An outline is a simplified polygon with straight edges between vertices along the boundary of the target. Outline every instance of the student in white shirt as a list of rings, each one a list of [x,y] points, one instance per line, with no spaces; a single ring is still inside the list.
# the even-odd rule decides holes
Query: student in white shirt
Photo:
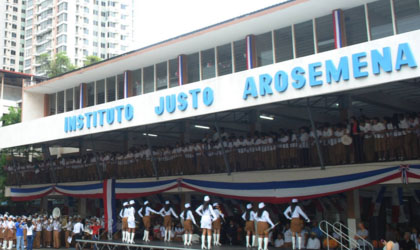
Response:
[[[268,250],[269,232],[275,226],[271,220],[268,212],[265,208],[265,204],[262,202],[258,204],[258,209],[255,219],[256,217],[257,223],[257,233],[259,237],[258,240],[258,250]],[[270,224],[271,228],[268,228]],[[263,240],[264,242],[264,248],[263,245]]]
[[[193,229],[192,224],[197,225],[191,209],[190,203],[186,203],[185,205],[185,209],[180,215],[180,216],[184,221],[184,245],[189,246],[193,245],[192,244],[192,237]]]
[[[213,245],[217,246],[221,246],[220,241],[221,220],[222,218],[224,221],[224,214],[221,212],[219,204],[217,202],[213,204],[214,212],[216,216],[212,224],[213,230]]]
[[[81,222],[81,218],[79,217],[78,216],[77,221],[74,225],[73,228],[72,238],[73,237],[76,243],[76,249],[77,249],[82,247],[78,245],[80,244],[75,240],[80,239],[82,239],[83,234],[84,230],[84,227],[82,223]]]
[[[143,218],[143,222],[145,229],[144,234],[143,241],[148,242],[150,241],[149,236],[149,231],[151,227],[151,219],[150,217],[151,213],[157,214],[159,213],[151,208],[150,209],[149,202],[145,200],[144,205],[142,208],[140,208],[138,212],[139,216]]]
[[[255,246],[256,242],[255,228],[255,224],[254,223],[256,214],[252,209],[252,205],[250,202],[246,207],[246,211],[243,213],[242,217],[245,222],[246,222],[245,226],[246,236],[246,247],[249,248],[253,246]],[[252,235],[252,246],[250,243],[250,239]]]
[[[317,238],[315,232],[311,232],[310,236],[307,242],[306,249],[315,249],[317,250],[321,248],[320,240]]]
[[[292,238],[292,248],[296,250],[296,235],[298,235],[297,239],[297,243],[298,249],[301,249],[301,244],[302,240],[301,233],[303,226],[303,224],[300,218],[302,216],[309,224],[310,220],[298,204],[298,200],[297,199],[293,199],[291,204],[284,212],[285,217],[290,220],[291,220],[291,230],[293,235]]]
[[[126,242],[130,244],[134,244],[135,230],[136,226],[135,219],[135,207],[134,209],[135,202],[134,200],[130,200],[128,207],[126,210],[127,214],[127,220],[128,230],[126,236]]]
[[[210,197],[205,195],[204,200],[204,204],[201,205],[196,209],[196,213],[200,215],[201,217],[201,229],[203,230],[202,237],[202,244],[201,249],[211,249],[212,229],[212,222],[216,219],[216,215],[211,204],[210,203]],[[206,247],[205,243],[206,237],[205,237],[207,234],[207,248]]]
[[[284,246],[284,242],[285,244],[283,237],[284,236],[280,233],[278,233],[277,238],[274,242],[274,247],[277,248],[283,248]]]
[[[172,216],[173,216],[178,219],[178,215],[175,213],[173,209],[170,205],[170,201],[167,200],[164,206],[159,212],[164,219],[164,223],[163,224],[165,229],[164,232],[164,241],[171,241],[171,234],[172,220]]]
[[[26,233],[27,241],[27,250],[32,250],[33,248],[34,235],[35,227],[34,225],[31,217],[29,217],[26,226],[26,231],[27,229]]]

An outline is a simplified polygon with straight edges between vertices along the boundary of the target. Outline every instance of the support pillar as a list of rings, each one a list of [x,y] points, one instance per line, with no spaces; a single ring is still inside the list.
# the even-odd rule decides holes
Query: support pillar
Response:
[[[48,201],[47,197],[42,197],[41,200],[40,204],[41,206],[41,212],[44,213],[48,213]]]
[[[357,230],[357,223],[360,222],[360,213],[359,190],[355,189],[357,190],[348,191],[346,194],[347,198],[347,209],[348,207],[347,214],[347,225],[350,230],[351,231],[356,232]],[[353,239],[355,235],[351,232],[349,232],[349,237]],[[356,246],[350,246],[353,250]]]
[[[78,208],[78,216],[79,214],[82,218],[86,217],[86,200],[87,202],[86,198],[81,198],[79,199]]]
[[[133,82],[132,71],[125,71],[124,74],[124,98],[127,98],[133,96]]]
[[[188,77],[187,60],[187,56],[185,55],[179,55],[178,58],[178,82],[179,86],[183,85],[188,83]]]

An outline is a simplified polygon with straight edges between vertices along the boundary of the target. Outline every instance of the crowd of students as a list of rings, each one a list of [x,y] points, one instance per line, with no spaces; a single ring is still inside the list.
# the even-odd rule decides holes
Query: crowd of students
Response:
[[[333,165],[383,161],[418,159],[420,155],[420,113],[409,114],[396,114],[391,117],[375,118],[368,118],[363,116],[358,118],[352,117],[348,122],[331,125],[327,123],[318,125],[316,131],[304,126],[297,130],[285,129],[280,129],[276,132],[262,133],[256,132],[252,134],[238,136],[227,132],[222,128],[220,133],[207,134],[202,140],[190,143],[162,146],[149,147],[145,145],[131,148],[128,152],[90,152],[80,155],[65,155],[59,158],[24,163],[17,161],[8,163],[5,168],[9,176],[8,185],[21,183],[30,184],[52,182],[87,181],[96,180],[100,178],[131,178],[159,176],[169,176],[226,172],[225,154],[231,171],[244,171],[313,166],[320,166],[320,160],[316,144],[317,138],[324,165]]]

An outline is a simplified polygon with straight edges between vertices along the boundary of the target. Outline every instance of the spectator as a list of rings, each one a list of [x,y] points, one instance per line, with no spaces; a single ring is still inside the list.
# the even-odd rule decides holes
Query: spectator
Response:
[[[308,240],[306,245],[306,249],[320,249],[321,247],[320,240],[316,237],[316,233],[311,231],[310,236]]]
[[[368,230],[365,227],[363,222],[359,222],[358,224],[359,230],[357,230],[357,236],[355,236],[355,238],[362,249],[365,249],[366,245],[367,244],[365,244],[368,238],[369,234]]]
[[[415,250],[416,247],[414,242],[410,239],[410,232],[405,232],[403,238],[399,243],[399,246],[401,250]]]
[[[279,233],[278,232],[277,238],[274,242],[274,243],[275,248],[282,248],[284,247],[284,243],[283,234]]]
[[[318,225],[317,221],[312,221],[312,226],[310,230],[310,233],[315,233],[316,237],[319,238],[319,239],[323,237],[323,233],[322,232],[318,226]]]
[[[19,216],[18,216],[15,224],[16,234],[16,249],[19,250],[21,249],[24,250],[25,247],[24,242],[23,228],[27,225],[26,224],[24,221],[23,222]]]
[[[287,248],[291,248],[292,246],[292,232],[290,228],[290,224],[288,223],[287,222],[284,232],[284,247]]]
[[[384,245],[384,250],[398,250],[400,249],[399,244],[399,243],[395,241],[395,242],[390,240],[386,241],[385,240],[381,240],[382,245]]]

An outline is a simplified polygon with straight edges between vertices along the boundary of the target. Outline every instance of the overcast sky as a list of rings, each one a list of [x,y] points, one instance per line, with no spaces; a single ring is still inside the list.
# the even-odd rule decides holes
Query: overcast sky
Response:
[[[276,4],[286,0],[135,0],[134,11],[134,35],[135,45],[133,49],[140,48],[158,42],[186,33],[214,24]]]

